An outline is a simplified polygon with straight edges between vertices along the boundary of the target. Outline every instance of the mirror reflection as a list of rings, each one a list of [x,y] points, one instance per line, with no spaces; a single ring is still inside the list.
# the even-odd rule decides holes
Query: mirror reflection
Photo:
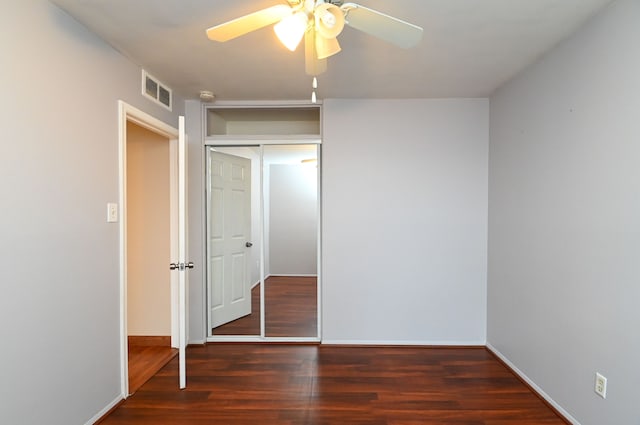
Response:
[[[208,321],[211,335],[219,336],[314,337],[318,335],[317,307],[318,229],[319,208],[318,193],[318,145],[269,145],[265,146],[207,147],[207,191]]]
[[[264,147],[264,161],[263,174],[264,187],[265,271],[265,334],[269,337],[317,337],[317,269],[318,247],[318,154],[316,145],[272,145]]]
[[[260,244],[260,149],[257,145],[245,147],[219,147],[207,149],[207,265],[208,322],[212,335],[260,335]]]

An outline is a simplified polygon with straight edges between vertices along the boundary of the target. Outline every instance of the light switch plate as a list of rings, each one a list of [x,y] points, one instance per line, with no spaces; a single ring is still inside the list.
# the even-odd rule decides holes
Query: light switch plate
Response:
[[[118,204],[116,203],[108,203],[107,206],[107,222],[110,223],[114,223],[118,221]]]

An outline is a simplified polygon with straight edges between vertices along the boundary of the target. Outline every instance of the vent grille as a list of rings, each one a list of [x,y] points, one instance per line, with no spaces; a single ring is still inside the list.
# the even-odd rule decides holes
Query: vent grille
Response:
[[[149,99],[171,111],[172,109],[172,91],[164,84],[144,70],[142,70],[142,94]]]

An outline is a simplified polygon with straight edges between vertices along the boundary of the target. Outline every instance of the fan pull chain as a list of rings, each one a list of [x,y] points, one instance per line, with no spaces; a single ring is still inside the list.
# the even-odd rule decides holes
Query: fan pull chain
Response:
[[[312,83],[312,87],[313,91],[312,92],[311,101],[313,104],[317,103],[316,90],[318,86],[317,78],[315,77],[314,76]]]

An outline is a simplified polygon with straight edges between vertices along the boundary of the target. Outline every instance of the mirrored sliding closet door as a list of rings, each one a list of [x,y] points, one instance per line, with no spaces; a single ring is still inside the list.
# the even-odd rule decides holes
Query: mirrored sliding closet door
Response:
[[[207,308],[209,336],[215,340],[255,339],[305,339],[318,337],[318,292],[319,224],[320,209],[319,194],[319,144],[271,144],[254,146],[207,146],[206,151],[207,180],[206,189]]]

